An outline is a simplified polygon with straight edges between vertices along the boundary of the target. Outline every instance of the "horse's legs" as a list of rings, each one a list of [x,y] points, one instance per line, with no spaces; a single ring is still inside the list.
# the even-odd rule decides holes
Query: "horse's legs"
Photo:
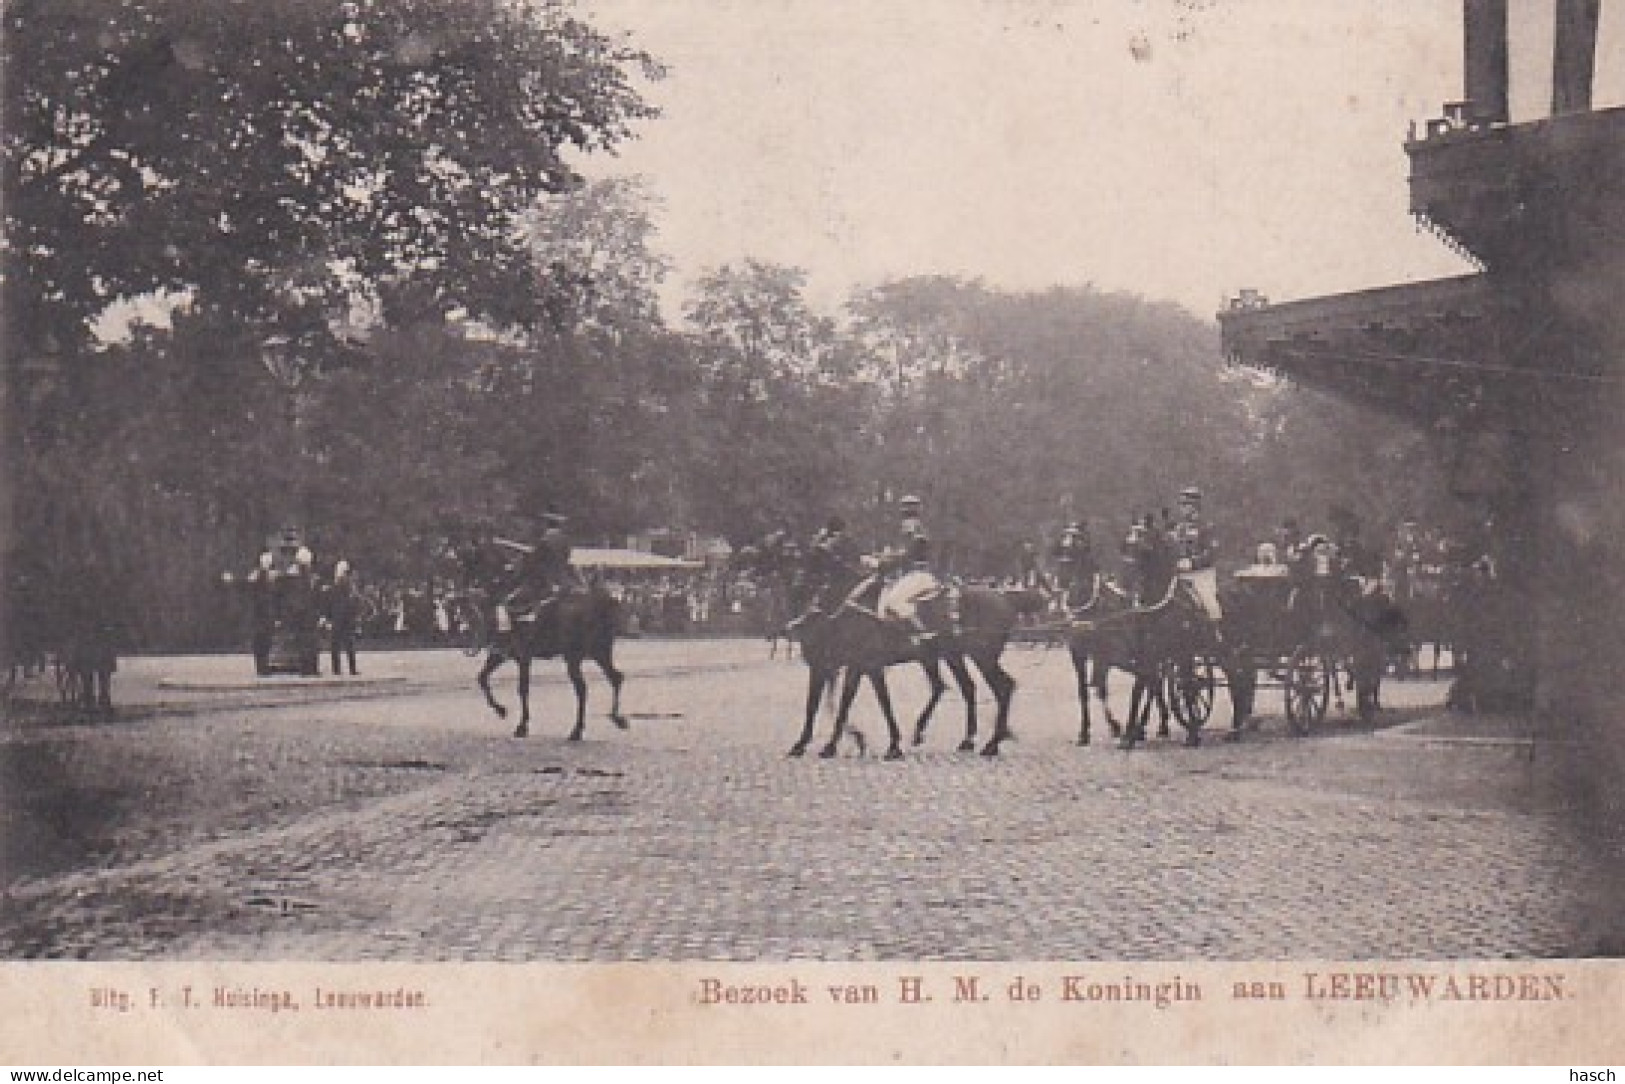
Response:
[[[917,719],[913,737],[913,744],[917,746],[924,743],[927,727],[946,685],[941,676],[939,660],[935,655],[928,655],[921,659],[921,664],[929,683],[929,696]]]
[[[1171,712],[1166,696],[1166,683],[1162,680],[1158,680],[1151,685],[1152,699],[1158,711],[1159,717],[1158,737],[1162,739],[1168,739],[1171,735],[1169,723]]]
[[[529,705],[529,692],[532,660],[527,653],[515,657],[518,674],[517,690],[521,706],[521,719],[515,731],[515,737],[528,737],[530,716]]]
[[[982,750],[982,756],[998,756],[1000,744],[1012,736],[1009,725],[1009,715],[1016,682],[1001,665],[997,654],[974,657],[977,667],[994,694],[997,705],[997,709],[994,732]]]
[[[1094,662],[1092,683],[1097,695],[1112,736],[1120,739],[1124,733],[1122,725],[1113,712],[1109,700],[1108,680],[1111,667],[1110,661],[1098,656]]]
[[[628,721],[622,713],[620,700],[624,674],[613,665],[613,645],[605,645],[591,657],[610,684],[612,693],[612,702],[610,712],[610,720],[620,729],[628,729]]]
[[[813,736],[815,720],[827,686],[832,686],[836,671],[808,667],[808,686],[805,704],[804,725],[800,736],[789,752],[789,756],[798,757],[803,755]]]
[[[1075,648],[1070,648],[1080,706],[1080,726],[1077,744],[1083,746],[1090,744],[1091,719],[1090,714],[1090,697],[1091,683],[1089,679],[1089,657]]]
[[[896,720],[883,667],[877,667],[869,673],[869,678],[887,724],[890,742],[883,759],[892,760],[902,759],[903,755],[900,730]]]
[[[506,719],[507,709],[496,700],[489,683],[490,676],[506,659],[498,650],[492,648],[487,651],[486,658],[477,677],[477,682],[488,704],[498,717]]]
[[[851,706],[856,696],[863,675],[856,667],[848,667],[845,671],[842,690],[833,732],[829,740],[819,753],[822,758],[831,758],[837,755],[839,742],[845,730]]]
[[[962,656],[952,656],[946,660],[958,686],[966,709],[966,728],[965,735],[957,749],[961,752],[969,752],[975,750],[975,740],[978,728],[976,696],[976,685]]]
[[[1131,693],[1129,718],[1119,746],[1126,750],[1132,749],[1138,742],[1144,740],[1151,703],[1151,682],[1137,669],[1134,673],[1134,683]]]
[[[1232,725],[1229,740],[1239,740],[1243,728],[1253,711],[1256,682],[1256,672],[1251,666],[1241,662],[1233,662],[1224,667],[1232,705]]]
[[[565,660],[568,675],[575,692],[577,701],[577,712],[574,726],[568,736],[569,741],[579,741],[583,738],[588,693],[588,689],[583,670],[582,657],[570,653]]]

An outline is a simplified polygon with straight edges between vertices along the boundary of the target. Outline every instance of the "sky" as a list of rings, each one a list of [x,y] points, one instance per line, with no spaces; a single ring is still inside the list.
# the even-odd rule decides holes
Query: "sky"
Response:
[[[670,67],[668,78],[641,88],[662,113],[616,156],[582,163],[588,176],[638,174],[660,201],[658,246],[674,263],[670,303],[707,269],[751,257],[805,269],[813,302],[830,311],[853,289],[912,274],[954,274],[1015,291],[1084,284],[1177,302],[1205,318],[1243,286],[1279,301],[1471,271],[1408,216],[1406,133],[1461,97],[1461,0],[582,0],[586,10],[604,30],[622,31]],[[1538,107],[1521,72],[1538,62],[1539,33],[1519,36],[1518,24],[1545,25],[1554,0],[1514,0],[1513,119]],[[1605,5],[1602,56],[1624,41],[1617,4]],[[1599,74],[1599,104],[1625,99],[1625,89]]]

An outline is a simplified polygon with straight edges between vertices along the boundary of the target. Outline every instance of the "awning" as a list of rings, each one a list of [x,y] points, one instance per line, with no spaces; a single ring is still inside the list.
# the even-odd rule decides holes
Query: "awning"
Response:
[[[570,561],[574,567],[600,569],[668,571],[697,570],[704,567],[703,562],[667,557],[647,552],[616,548],[574,547]]]

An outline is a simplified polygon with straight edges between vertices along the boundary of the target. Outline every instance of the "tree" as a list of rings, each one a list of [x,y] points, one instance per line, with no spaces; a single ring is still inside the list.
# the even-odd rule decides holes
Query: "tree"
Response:
[[[696,384],[686,406],[690,504],[699,520],[739,545],[783,525],[805,532],[831,512],[848,507],[854,499],[853,468],[861,440],[853,438],[853,422],[863,417],[861,386],[854,381],[857,357],[832,320],[811,310],[804,297],[804,273],[794,269],[749,260],[742,267],[724,267],[704,277],[685,309]]]
[[[361,303],[411,311],[412,320],[457,310],[500,325],[535,326],[545,294],[518,223],[541,196],[567,190],[577,178],[564,159],[565,148],[600,149],[627,137],[631,123],[652,113],[631,88],[628,68],[658,71],[649,57],[600,35],[558,2],[520,3],[509,0],[353,0],[310,4],[291,0],[14,0],[6,5],[6,172],[9,304],[30,346],[47,330],[65,344],[87,341],[86,323],[113,301],[164,290],[188,296],[199,309],[218,309],[263,335],[280,334],[312,348]]]
[[[579,183],[566,155],[614,146],[651,113],[631,81],[660,72],[648,55],[596,31],[558,0],[10,0],[4,4],[4,332],[8,482],[0,517],[13,532],[6,553],[64,533],[65,510],[103,520],[134,513],[154,486],[208,508],[216,529],[278,514],[258,506],[286,480],[321,477],[321,454],[343,444],[319,396],[364,399],[366,391],[332,375],[351,369],[403,403],[406,389],[372,364],[383,357],[408,365],[394,346],[369,356],[368,328],[414,328],[455,318],[514,333],[547,333],[558,309],[546,267],[538,264],[521,223],[540,201]],[[177,325],[111,361],[96,330],[107,313],[129,306],[174,309]],[[110,411],[120,434],[143,442],[135,474],[104,441]],[[70,533],[125,551],[144,542],[106,527]],[[477,456],[444,470],[453,478],[483,469]],[[324,440],[304,445],[313,418],[322,419]]]

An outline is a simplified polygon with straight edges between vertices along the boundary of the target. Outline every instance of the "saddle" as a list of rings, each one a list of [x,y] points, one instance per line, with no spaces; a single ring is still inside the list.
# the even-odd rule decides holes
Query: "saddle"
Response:
[[[961,631],[959,616],[960,589],[955,585],[940,582],[931,592],[915,597],[916,616],[926,633],[936,636],[957,636]],[[880,612],[880,598],[885,585],[881,573],[876,573],[865,578],[848,595],[837,610],[852,610],[892,628],[914,632],[907,622]]]

